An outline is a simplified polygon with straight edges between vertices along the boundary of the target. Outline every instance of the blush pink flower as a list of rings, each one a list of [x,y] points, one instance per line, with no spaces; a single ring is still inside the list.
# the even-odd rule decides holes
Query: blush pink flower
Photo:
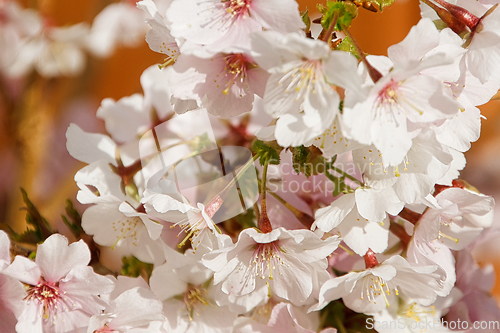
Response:
[[[256,332],[267,333],[311,333],[316,332],[300,326],[296,315],[291,304],[287,303],[278,303],[273,309],[269,321],[267,325],[261,324],[253,320],[241,320],[237,325],[236,323],[234,333],[252,333]],[[326,328],[319,333],[335,333],[338,331],[333,328]]]
[[[275,30],[283,33],[297,31],[304,26],[299,14],[296,1],[290,0],[174,0],[167,11],[166,16],[171,23],[171,34],[177,38],[184,38],[187,42],[203,45],[211,52],[233,52],[239,49],[250,49],[250,32],[266,30]]]
[[[500,319],[500,309],[496,300],[490,295],[495,283],[495,277],[494,268],[491,264],[481,268],[474,260],[470,252],[466,250],[457,252],[456,272],[457,276],[456,287],[463,293],[463,297],[455,305],[451,307],[446,319],[449,321],[457,321],[457,319],[468,322],[470,328],[474,322],[486,322]],[[498,329],[489,331],[498,333]],[[469,332],[480,332],[480,330],[474,331]]]
[[[10,265],[10,240],[6,233],[0,230],[0,332],[14,332],[17,321],[17,317],[21,314],[24,306],[23,299],[26,295],[26,294],[21,283],[12,277],[2,274],[3,269]]]
[[[492,215],[488,213],[492,210],[494,203],[494,199],[488,196],[470,191],[466,189],[453,187],[444,190],[438,194],[435,198],[440,208],[430,209],[425,212],[419,221],[415,230],[414,236],[416,240],[421,243],[430,242],[437,239],[448,247],[453,250],[462,250],[480,235],[483,229],[491,226],[493,222]]]
[[[265,85],[268,75],[264,70],[256,66],[252,58],[242,53],[227,54],[223,53],[218,53],[207,59],[185,54],[179,55],[170,79],[173,95],[178,98],[185,99],[201,99],[203,105],[209,113],[225,118],[239,115],[252,110],[254,99],[254,95],[263,96]]]
[[[105,302],[98,296],[103,294],[111,292],[114,286],[113,282],[107,278],[94,273],[92,268],[87,266],[90,261],[90,252],[87,245],[81,240],[68,246],[68,240],[62,235],[54,234],[38,247],[35,262],[21,256],[17,256],[12,264],[4,270],[5,274],[17,279],[27,285],[27,295],[25,299],[25,306],[18,319],[16,331],[20,333],[73,332],[78,328],[87,326],[89,318],[93,315],[99,314],[105,307]]]
[[[388,50],[389,58],[369,56],[369,62],[384,74],[376,83],[366,82],[366,96],[360,100],[359,96],[347,94],[343,111],[344,131],[346,137],[367,145],[372,144],[381,152],[383,163],[388,166],[396,166],[403,162],[405,157],[412,146],[412,140],[420,133],[421,129],[437,123],[441,123],[459,112],[459,105],[453,98],[447,95],[442,80],[426,73],[431,69],[435,70],[454,63],[461,55],[446,53],[442,50],[430,52],[439,46],[439,32],[430,20],[421,20],[401,43],[394,45]],[[433,43],[428,42],[417,52],[413,46],[421,40],[421,36],[428,36]]]
[[[435,301],[441,289],[441,276],[435,273],[438,267],[434,265],[424,266],[411,266],[402,256],[393,256],[377,266],[360,272],[354,271],[342,276],[331,279],[322,285],[319,297],[319,303],[310,308],[310,312],[324,308],[331,301],[342,297],[346,306],[354,311],[369,314],[377,313],[393,304],[397,304],[400,293],[415,300],[419,305],[428,306]]]
[[[214,271],[214,284],[222,283],[222,291],[229,295],[243,296],[260,289],[260,287],[267,284],[273,293],[295,304],[303,304],[318,287],[318,282],[324,281],[328,278],[326,257],[336,249],[340,241],[337,237],[331,237],[323,241],[309,230],[287,230],[283,228],[277,228],[268,233],[259,233],[256,229],[250,228],[241,232],[237,243],[209,253],[203,257],[203,264]]]

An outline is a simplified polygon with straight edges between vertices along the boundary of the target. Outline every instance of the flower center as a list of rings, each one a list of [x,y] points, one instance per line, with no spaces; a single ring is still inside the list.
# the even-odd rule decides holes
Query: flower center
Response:
[[[391,295],[391,289],[386,281],[378,276],[371,275],[364,278],[363,281],[361,296],[362,301],[366,295],[367,298],[370,303],[376,304],[376,297],[383,296],[385,302],[387,307],[389,307],[389,301],[387,297]],[[393,288],[396,295],[399,295],[399,292],[397,288]]]
[[[249,269],[254,269],[256,276],[260,276],[261,279],[269,278],[269,280],[274,280],[273,273],[277,268],[279,272],[281,267],[290,267],[290,265],[285,262],[281,256],[282,251],[278,246],[277,242],[270,242],[272,243],[261,244],[257,244],[256,248],[253,254],[253,261],[249,264]],[[278,275],[283,275],[280,271]]]
[[[229,91],[234,84],[238,82],[241,84],[243,84],[247,74],[247,70],[252,64],[248,62],[244,55],[240,54],[229,54],[224,57],[225,62],[225,66],[223,74],[224,79],[228,81],[225,83],[226,88],[221,92],[226,95],[230,92]]]
[[[210,300],[208,296],[208,291],[201,286],[192,287],[184,293],[184,302],[186,306],[190,320],[193,320],[193,316],[195,312],[195,307],[202,305],[206,306],[211,304]]]
[[[415,303],[413,303],[402,307],[399,311],[399,315],[403,317],[417,322],[424,321],[425,321],[427,317],[432,316],[432,317],[436,316],[436,312],[434,306],[428,307],[421,307]]]
[[[386,121],[396,121],[396,115],[401,114],[408,115],[406,114],[416,112],[422,116],[424,112],[408,98],[406,96],[415,98],[419,92],[410,87],[403,85],[404,81],[396,81],[393,79],[384,86],[379,92],[376,100],[375,107],[379,116],[384,113],[387,116]]]
[[[66,301],[67,299],[63,297],[59,291],[58,283],[49,283],[43,280],[41,280],[38,285],[30,287],[27,291],[27,295],[24,299],[28,301],[33,301],[38,303],[42,305],[43,311],[42,315],[44,319],[48,319],[50,316],[54,317],[56,313],[61,308],[57,307],[62,305],[63,310],[67,310]]]
[[[110,248],[114,250],[116,246],[121,244],[127,237],[133,239],[133,245],[137,246],[137,240],[138,242],[137,233],[137,228],[143,223],[140,217],[135,216],[133,217],[126,217],[117,220],[112,223],[112,227],[115,232],[120,232],[120,235],[118,236],[116,242]]]
[[[317,86],[321,82],[319,66],[320,66],[320,61],[316,60],[308,60],[299,66],[295,67],[281,78],[278,83],[279,84],[288,83],[285,93],[288,93],[293,91],[297,93],[295,100],[297,101],[306,97],[310,93],[315,94],[318,89],[327,89],[323,86]]]
[[[208,225],[214,222],[210,220],[206,220],[201,211],[187,211],[187,218],[181,220],[170,227],[171,228],[175,228],[176,226],[180,226],[181,230],[179,234],[185,231],[186,236],[178,245],[179,248],[183,247],[187,241],[187,240],[191,240],[193,248],[196,252],[196,242],[192,242],[203,232],[209,232],[211,225]],[[211,219],[221,206],[224,200],[217,194],[204,208],[205,212]],[[212,226],[216,229],[218,228],[215,225]]]
[[[223,2],[226,12],[232,16],[233,17],[237,17],[237,18],[249,16],[248,12],[250,6],[251,0],[224,0],[221,2]]]
[[[378,103],[382,104],[386,104],[397,103],[397,97],[398,87],[399,83],[393,80],[391,80],[379,93],[378,98],[380,102]]]
[[[198,235],[208,227],[206,222],[201,212],[194,212],[187,211],[188,217],[174,224],[170,228],[172,229],[178,226],[182,229],[180,230],[179,235],[183,232],[187,234],[185,237],[177,246],[181,249],[186,243],[189,240],[193,241]]]

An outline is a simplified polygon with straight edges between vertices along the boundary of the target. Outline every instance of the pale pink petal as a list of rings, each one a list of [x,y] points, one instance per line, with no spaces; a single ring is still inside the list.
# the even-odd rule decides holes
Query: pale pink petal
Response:
[[[46,239],[44,243],[38,246],[35,262],[40,269],[42,275],[47,282],[56,282],[68,274],[73,269],[78,266],[86,266],[90,261],[90,252],[86,243],[82,240],[73,243],[68,246],[68,242],[67,238],[59,234],[54,234]]]
[[[112,164],[116,163],[115,155],[116,145],[110,138],[104,135],[100,134],[87,133],[82,130],[76,124],[70,124],[66,134],[67,141],[66,146],[70,155],[76,159],[89,164],[99,160],[104,160]]]
[[[41,273],[40,268],[32,261],[24,257],[20,256],[16,256],[16,257],[10,266],[3,270],[2,273],[10,276],[26,284],[35,285],[39,283]]]
[[[104,99],[97,111],[97,117],[104,120],[107,132],[118,142],[126,142],[136,138],[138,134],[144,132],[149,128],[151,122],[150,115],[151,117],[150,110],[143,108],[143,96],[139,94],[134,94],[130,96],[119,99],[117,102],[110,98]]]
[[[0,230],[0,272],[2,269],[4,264],[10,264],[11,260],[10,253],[10,240],[8,236],[5,232]]]

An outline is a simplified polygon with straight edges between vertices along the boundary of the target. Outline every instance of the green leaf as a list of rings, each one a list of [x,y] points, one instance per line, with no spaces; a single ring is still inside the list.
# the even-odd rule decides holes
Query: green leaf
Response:
[[[345,37],[342,41],[337,47],[336,49],[339,50],[351,53],[359,59],[361,58],[359,54],[348,37]],[[343,101],[340,102],[343,103]]]
[[[341,194],[344,190],[345,188],[345,184],[343,176],[342,178],[338,178],[338,179],[337,183],[334,183],[335,186],[333,190],[333,196],[337,196]]]
[[[153,264],[145,263],[133,256],[127,257],[122,257],[122,275],[133,277],[137,277],[140,276],[144,277],[147,282],[152,273],[153,268]]]
[[[375,1],[379,4],[380,10],[381,11],[383,11],[383,9],[391,5],[396,1],[394,0],[377,0]]]
[[[310,152],[307,148],[302,145],[302,146],[297,147],[293,147],[290,149],[293,155],[292,159],[293,163],[293,167],[297,174],[298,174],[302,171],[308,178],[310,174],[311,173],[307,174],[308,170],[304,167],[305,162],[306,163],[310,156]]]
[[[293,167],[297,174],[301,172],[308,177],[312,175],[316,175],[324,173],[327,169],[327,163],[322,154],[320,150],[314,146],[306,147],[302,146],[297,147],[293,147],[290,149],[293,155],[292,159],[293,163]]]
[[[75,209],[71,200],[67,199],[66,204],[65,211],[67,216],[61,215],[62,220],[71,232],[75,237],[75,238],[80,239],[82,234],[84,234],[84,231],[81,226],[81,216],[79,212]]]
[[[357,15],[357,7],[354,3],[345,1],[328,1],[326,8],[322,6],[318,8],[323,15],[321,19],[321,24],[324,29],[328,30],[333,21],[335,16],[337,16],[337,20],[335,30],[342,30],[342,26],[345,26],[346,28],[350,27],[352,21]]]
[[[54,233],[50,225],[45,218],[41,215],[39,211],[36,207],[30,200],[25,190],[21,188],[22,197],[26,207],[26,222],[34,228],[26,231],[20,235],[13,235],[13,237],[16,241],[25,243],[36,244],[42,242]]]
[[[325,174],[329,180],[333,182],[334,186],[332,193],[333,196],[338,196],[339,194],[344,192],[345,188],[344,177],[336,177],[327,171],[325,171]]]
[[[304,30],[307,34],[310,30],[311,22],[309,15],[308,9],[306,9],[306,11],[302,13],[301,12],[301,17],[306,27],[305,26]]]
[[[280,153],[283,148],[276,143],[276,141],[264,142],[260,140],[255,140],[252,145],[252,150],[255,154],[259,156],[259,161],[262,166],[268,161],[270,165],[271,164],[278,165],[280,162]]]

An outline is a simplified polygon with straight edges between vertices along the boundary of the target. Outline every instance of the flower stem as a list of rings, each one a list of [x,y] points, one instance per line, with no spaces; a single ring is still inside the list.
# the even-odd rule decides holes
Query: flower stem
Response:
[[[266,188],[267,176],[267,172],[269,163],[269,159],[266,158],[265,161],[262,175],[261,184],[261,209],[260,218],[258,224],[258,228],[264,233],[268,233],[272,231],[272,227],[269,219],[267,215],[266,198],[266,194],[267,186]],[[264,153],[264,158],[266,155]]]
[[[332,40],[332,34],[335,29],[335,27],[337,23],[338,17],[338,13],[335,13],[331,23],[326,33],[323,35],[322,40],[327,43],[328,43],[329,46],[331,46]]]
[[[365,261],[365,265],[366,269],[369,269],[378,266],[378,261],[374,252],[369,248],[365,255],[363,256]]]
[[[406,231],[403,226],[397,223],[398,222],[391,221],[390,224],[389,230],[396,236],[400,239],[402,244],[403,244],[405,249],[407,248],[411,238]]]
[[[403,209],[398,215],[402,218],[410,222],[415,225],[420,219],[422,216],[422,214],[417,213],[405,207]]]
[[[336,172],[349,179],[361,186],[365,185],[360,181],[351,175],[336,167],[332,166],[331,165],[331,169]]]

